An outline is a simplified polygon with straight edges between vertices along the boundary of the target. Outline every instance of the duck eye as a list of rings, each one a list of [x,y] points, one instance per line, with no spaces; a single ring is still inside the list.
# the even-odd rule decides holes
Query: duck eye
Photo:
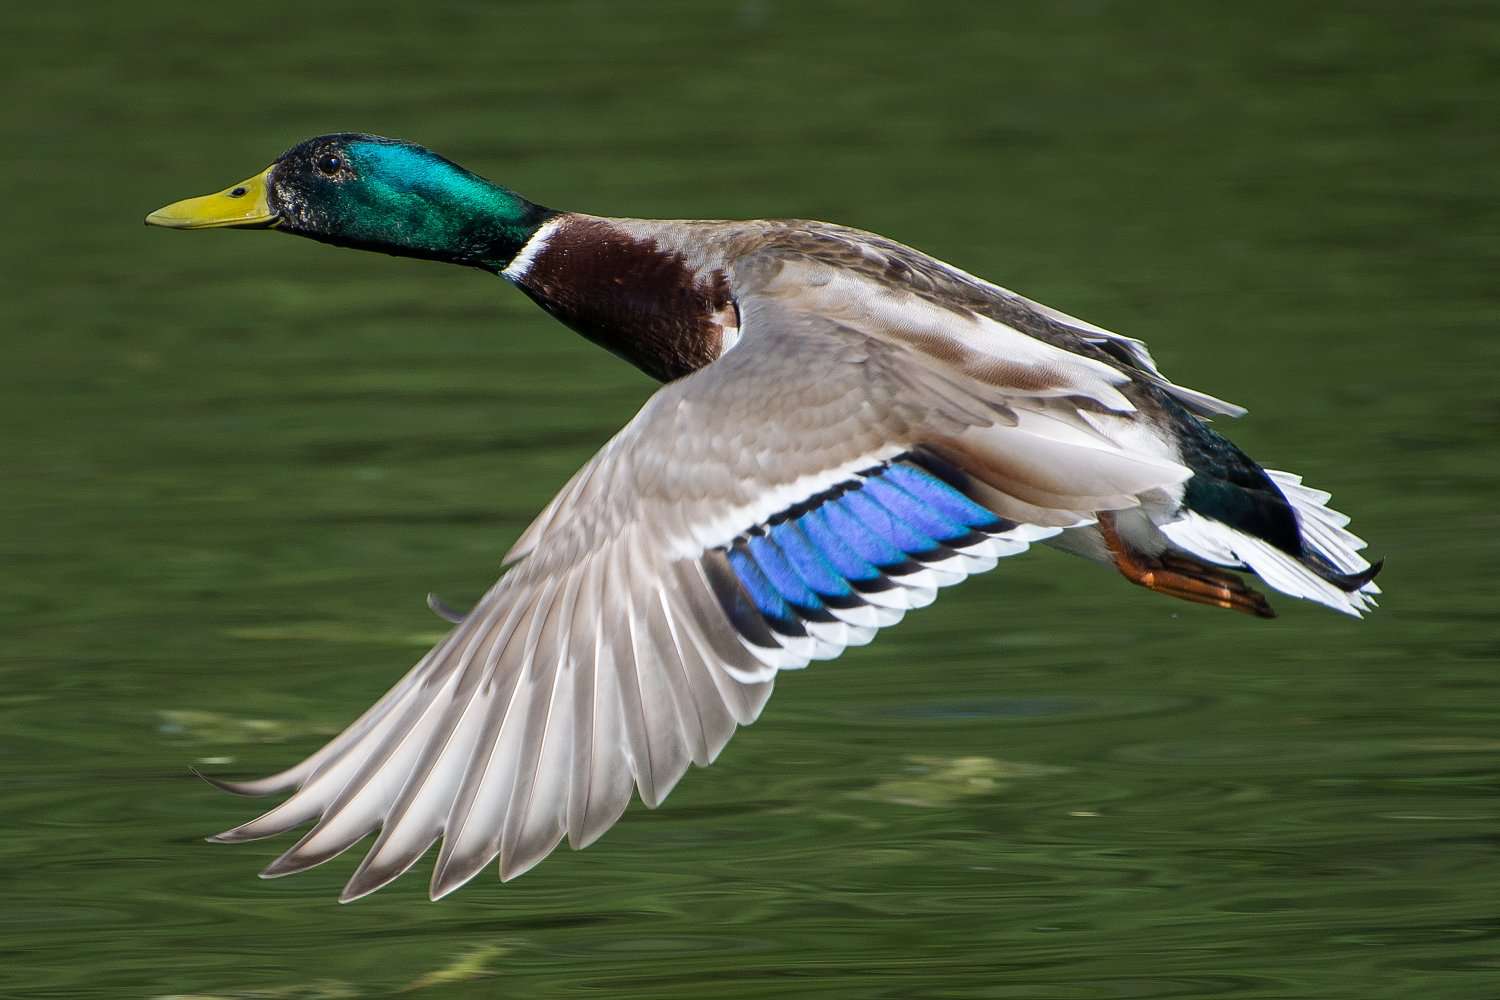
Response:
[[[316,165],[319,171],[327,175],[332,175],[337,173],[343,165],[340,157],[332,154],[323,154],[317,158]]]

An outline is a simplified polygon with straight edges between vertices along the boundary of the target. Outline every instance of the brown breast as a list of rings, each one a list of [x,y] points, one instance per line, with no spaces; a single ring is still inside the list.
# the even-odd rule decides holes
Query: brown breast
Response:
[[[583,217],[564,217],[555,225],[523,271],[512,278],[537,303],[568,326],[662,381],[671,381],[704,366],[719,356],[737,331],[738,319],[727,276],[721,268],[694,268],[680,252],[661,247],[654,239],[640,237],[606,220]]]

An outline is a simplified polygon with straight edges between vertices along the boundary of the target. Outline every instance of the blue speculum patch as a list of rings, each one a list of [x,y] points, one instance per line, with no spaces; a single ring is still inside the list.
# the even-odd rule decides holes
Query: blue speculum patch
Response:
[[[982,533],[1008,530],[1009,524],[909,454],[861,474],[826,493],[788,509],[749,531],[726,549],[729,566],[748,600],[772,625],[826,617],[826,608],[858,603],[860,590],[880,581],[889,586],[885,574],[908,572],[925,558],[942,558],[982,537]]]
[[[794,616],[783,598],[761,571],[757,562],[740,546],[729,550],[728,556],[731,567],[744,590],[761,614],[775,620],[791,620]]]

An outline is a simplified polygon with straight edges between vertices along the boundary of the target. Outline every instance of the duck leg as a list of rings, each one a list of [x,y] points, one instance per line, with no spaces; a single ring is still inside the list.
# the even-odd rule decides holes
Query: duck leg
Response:
[[[1155,557],[1132,551],[1118,535],[1111,512],[1099,514],[1098,528],[1119,572],[1127,579],[1148,589],[1187,601],[1220,607],[1263,618],[1275,618],[1276,614],[1262,594],[1246,585],[1239,576],[1185,556],[1171,554]]]

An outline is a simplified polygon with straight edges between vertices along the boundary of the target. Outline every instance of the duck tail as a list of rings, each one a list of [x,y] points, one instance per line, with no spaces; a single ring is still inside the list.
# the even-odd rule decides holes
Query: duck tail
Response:
[[[1296,517],[1301,552],[1294,553],[1193,510],[1183,509],[1178,518],[1159,527],[1174,546],[1195,557],[1214,564],[1254,572],[1266,585],[1291,596],[1313,601],[1358,618],[1377,606],[1374,597],[1382,591],[1373,581],[1384,561],[1370,563],[1359,554],[1367,544],[1346,529],[1350,518],[1326,506],[1331,494],[1303,485],[1300,475],[1267,469],[1265,473],[1286,500]]]

